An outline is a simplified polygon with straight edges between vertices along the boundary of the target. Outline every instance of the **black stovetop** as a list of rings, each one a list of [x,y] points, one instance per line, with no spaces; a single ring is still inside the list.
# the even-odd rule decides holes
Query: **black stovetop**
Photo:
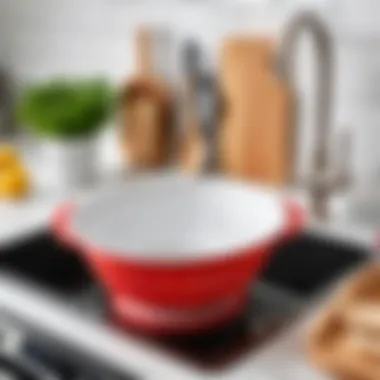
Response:
[[[364,248],[304,235],[295,241],[280,248],[274,253],[272,261],[262,277],[261,285],[253,288],[246,312],[240,319],[212,333],[177,337],[165,337],[155,338],[139,336],[143,339],[188,360],[203,368],[212,369],[227,365],[246,352],[257,348],[293,320],[308,299],[327,285],[343,272],[365,261],[368,255]],[[10,269],[15,277],[20,276],[30,280],[64,300],[70,299],[78,307],[89,313],[96,313],[103,316],[107,322],[107,298],[101,288],[92,277],[78,254],[57,243],[47,231],[41,233],[27,240],[3,249],[0,253],[0,267]],[[80,355],[75,355],[75,366],[72,362],[64,363],[62,352],[63,346],[55,341],[55,337],[39,334],[38,339],[31,337],[25,348],[27,355],[37,360],[52,363],[62,371],[66,367],[66,373],[74,373],[72,368],[80,366]],[[52,350],[52,341],[57,349]],[[66,376],[65,380],[75,378]]]
[[[275,285],[286,289],[298,295],[308,297],[314,294],[344,271],[362,262],[367,259],[368,250],[364,247],[329,239],[313,237],[308,235],[303,235],[294,241],[283,246],[274,253],[270,264],[263,274],[262,279]],[[55,292],[67,295],[76,295],[80,289],[85,289],[93,280],[85,265],[77,253],[58,243],[49,232],[42,232],[25,240],[7,247],[0,248],[0,265],[23,275]]]

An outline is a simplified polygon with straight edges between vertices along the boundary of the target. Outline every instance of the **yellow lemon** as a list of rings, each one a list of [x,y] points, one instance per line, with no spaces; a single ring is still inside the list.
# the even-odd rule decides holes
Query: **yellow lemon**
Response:
[[[0,143],[0,171],[15,164],[19,162],[19,157],[16,151],[12,146],[8,145],[1,145]]]
[[[18,199],[25,196],[29,192],[30,188],[29,176],[26,170],[20,165],[17,164],[0,171],[0,198],[7,199]]]

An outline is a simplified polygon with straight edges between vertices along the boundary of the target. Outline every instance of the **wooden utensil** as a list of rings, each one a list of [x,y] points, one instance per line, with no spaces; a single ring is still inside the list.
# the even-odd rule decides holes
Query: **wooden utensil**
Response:
[[[274,59],[275,47],[274,41],[262,38],[236,37],[225,41],[222,51],[220,69],[222,90],[226,102],[220,143],[221,153],[221,164],[224,171],[230,175],[266,183],[272,185],[282,185],[286,183],[289,177],[292,163],[290,133],[291,112],[290,111],[291,97],[287,88],[276,79],[272,64]]]
[[[136,168],[141,169],[151,169],[161,167],[167,164],[171,153],[173,129],[173,102],[170,90],[163,80],[156,75],[152,59],[153,31],[148,29],[142,29],[137,32],[136,45],[138,74],[128,82],[123,91],[121,99],[122,114],[121,141],[122,150],[126,161]]]

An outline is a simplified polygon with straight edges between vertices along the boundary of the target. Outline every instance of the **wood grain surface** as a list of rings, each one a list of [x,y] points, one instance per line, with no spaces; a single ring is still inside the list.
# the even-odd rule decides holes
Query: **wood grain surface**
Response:
[[[276,49],[275,42],[264,38],[241,37],[227,39],[222,48],[220,63],[220,70],[221,86],[225,100],[225,109],[220,138],[221,164],[224,171],[230,175],[271,185],[282,185],[286,183],[289,177],[292,163],[291,144],[291,96],[288,89],[277,80],[274,70],[274,61]]]
[[[173,142],[173,101],[171,91],[163,79],[157,76],[153,69],[154,65],[152,53],[154,36],[154,30],[143,28],[136,32],[136,75],[128,80],[123,89],[121,96],[121,111],[120,144],[126,165],[138,170],[148,170],[162,167],[167,165],[169,161]]]

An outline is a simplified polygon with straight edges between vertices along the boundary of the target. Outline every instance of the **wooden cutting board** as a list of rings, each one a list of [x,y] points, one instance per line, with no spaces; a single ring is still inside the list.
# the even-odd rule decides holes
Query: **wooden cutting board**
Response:
[[[285,184],[289,179],[292,164],[291,95],[289,89],[277,80],[274,70],[274,60],[276,48],[274,41],[264,38],[244,37],[228,38],[222,48],[220,63],[220,70],[221,86],[225,101],[224,117],[221,125],[220,146],[221,155],[220,162],[223,171],[232,176],[277,186]]]

